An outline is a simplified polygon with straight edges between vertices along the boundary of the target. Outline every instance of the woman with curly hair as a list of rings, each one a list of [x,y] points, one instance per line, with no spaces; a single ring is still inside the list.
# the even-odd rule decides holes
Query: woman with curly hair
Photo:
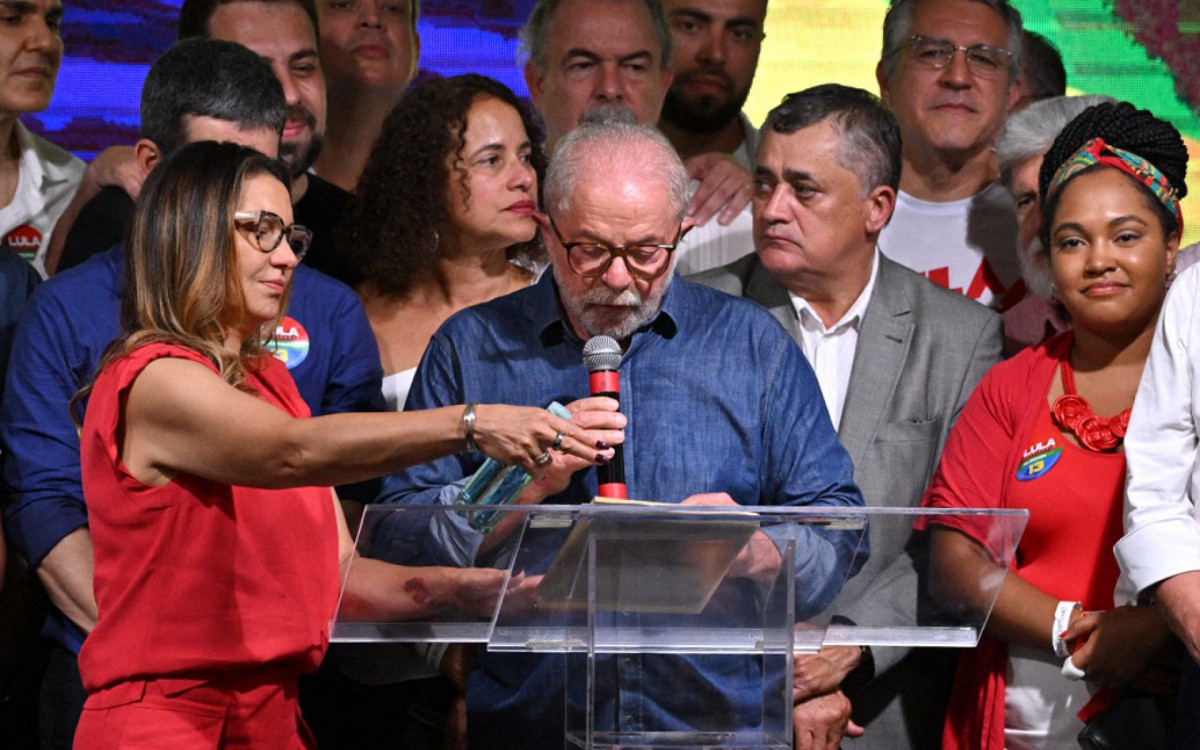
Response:
[[[545,257],[537,236],[538,178],[545,165],[534,124],[514,94],[505,85],[486,77],[472,74],[427,81],[409,92],[389,115],[344,217],[338,243],[347,255],[380,349],[384,373],[383,393],[391,410],[402,411],[417,366],[433,334],[447,318],[462,309],[531,285]],[[418,650],[399,643],[388,648],[335,645],[325,666],[305,690],[305,705],[322,748],[442,747],[442,720],[456,692],[433,665],[441,665],[445,646]]]
[[[454,312],[531,285],[542,266],[544,253],[537,239],[538,177],[545,165],[532,120],[511,91],[501,83],[477,74],[428,81],[409,93],[389,116],[345,217],[340,244],[363,281],[357,286],[379,343],[385,373],[384,393],[393,409],[402,410],[415,369],[433,333]]]
[[[1001,584],[979,648],[962,656],[947,718],[944,748],[1075,748],[1085,722],[1112,704],[1123,687],[1169,690],[1178,673],[1162,663],[1174,645],[1160,613],[1153,607],[1113,606],[1119,569],[1112,548],[1121,535],[1126,464],[1122,440],[1175,262],[1182,229],[1179,201],[1186,193],[1187,149],[1172,125],[1124,102],[1089,107],[1064,128],[1042,161],[1038,181],[1043,203],[1042,241],[1049,251],[1054,294],[1075,327],[992,368],[972,395],[950,436],[924,503],[931,507],[1029,509],[1029,520],[1012,568]],[[987,536],[971,522],[930,521],[935,593],[982,606],[997,572]]]
[[[266,351],[261,340],[285,311],[293,272],[312,236],[293,222],[288,175],[279,163],[243,146],[207,141],[186,146],[153,171],[135,206],[129,242],[123,332],[106,353],[91,392],[80,440],[83,478],[95,551],[95,592],[100,615],[80,654],[80,668],[89,696],[75,739],[76,748],[143,747],[309,747],[297,710],[297,677],[316,668],[325,651],[343,574],[342,612],[386,620],[428,616],[449,607],[478,611],[492,605],[501,590],[499,571],[449,568],[407,568],[361,558],[347,571],[353,546],[331,485],[364,479],[462,450],[478,450],[536,471],[550,445],[596,460],[598,436],[538,408],[475,405],[401,414],[340,414],[311,418],[285,366]]]

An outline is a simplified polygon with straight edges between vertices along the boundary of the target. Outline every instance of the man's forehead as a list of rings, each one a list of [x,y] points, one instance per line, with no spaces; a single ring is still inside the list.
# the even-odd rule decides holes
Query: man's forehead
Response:
[[[841,145],[844,136],[840,128],[836,125],[831,115],[821,120],[787,133],[780,132],[772,128],[764,128],[760,138],[758,166],[773,170],[780,166],[785,170],[812,163],[817,155],[823,155],[829,152],[836,152]]]
[[[311,20],[300,5],[295,3],[270,3],[248,0],[219,5],[210,19],[209,26],[211,38],[238,43],[265,57],[290,57],[303,52],[316,51],[316,35]]]
[[[662,182],[625,180],[608,180],[586,181],[577,186],[566,210],[554,219],[560,228],[575,235],[566,239],[590,239],[621,244],[645,241],[668,241],[678,221],[672,209],[669,192]]]
[[[44,13],[49,16],[61,16],[63,12],[62,0],[0,0],[0,7],[6,11],[26,15]]]
[[[748,20],[762,23],[766,15],[766,0],[663,0],[664,10],[670,15],[691,15],[717,21],[740,20]]]
[[[993,46],[1006,47],[1008,32],[1005,20],[1001,14],[980,0],[922,0],[913,7],[913,22],[911,33],[945,39],[964,44],[986,43]]]
[[[652,18],[644,2],[639,0],[567,0],[554,14],[547,27],[547,45],[556,57],[579,51],[586,51],[599,56],[623,57],[646,51],[657,59],[661,59],[662,50],[657,38]],[[619,33],[595,33],[601,30],[619,30]]]

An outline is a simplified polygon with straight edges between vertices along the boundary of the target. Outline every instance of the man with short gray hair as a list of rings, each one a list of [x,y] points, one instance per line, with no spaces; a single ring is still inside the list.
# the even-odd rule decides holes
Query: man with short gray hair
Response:
[[[687,177],[682,164],[660,132],[626,118],[586,121],[559,142],[545,178],[546,216],[542,229],[553,268],[536,286],[466,310],[450,319],[431,339],[409,395],[410,409],[430,408],[451,399],[522,404],[566,403],[578,423],[609,429],[624,446],[624,469],[630,497],[695,505],[788,505],[854,508],[862,503],[845,450],[838,444],[811,370],[784,330],[760,307],[674,277],[673,250],[692,222],[685,217]],[[615,688],[595,729],[624,732],[751,730],[762,721],[762,676],[760,663],[747,657],[679,657],[627,654],[601,658],[596,667]],[[475,750],[564,746],[564,684],[562,656],[483,653],[467,684],[469,746]],[[798,609],[804,618],[824,609],[862,560],[855,552],[856,533],[816,530],[803,538],[796,579]],[[458,482],[478,468],[483,457],[471,454],[416,467],[389,478],[384,501],[418,504],[455,501]],[[597,475],[579,460],[554,452],[543,473],[517,498],[520,503],[584,504],[597,494]],[[595,335],[613,336],[621,346],[622,400],[631,413],[627,424],[610,399],[589,396],[588,373],[582,363],[583,343]],[[485,533],[460,525],[453,545],[424,534],[425,554],[461,565],[474,565],[476,550],[507,544],[511,523]],[[733,607],[753,607],[755,587],[775,573],[778,557],[743,553],[730,573],[747,587],[731,589]]]
[[[871,507],[918,507],[953,423],[981,377],[1000,358],[1001,336],[1000,316],[920,277],[882,254],[876,242],[894,207],[900,171],[900,135],[893,116],[869,92],[829,83],[790,95],[766,117],[757,158],[754,207],[756,254],[694,279],[762,304],[786,327],[814,367],[827,407],[855,466],[855,478]],[[797,658],[796,748],[837,748],[853,701],[855,721],[868,727],[862,739],[845,741],[845,747],[898,749],[937,746],[952,678],[953,653],[866,649],[855,646],[826,646],[816,655]],[[891,624],[894,616],[916,618],[920,588],[909,555],[910,527],[880,524],[871,528],[871,559],[836,599],[831,612],[861,625]]]
[[[1011,198],[997,182],[997,166],[991,149],[1007,115],[1020,96],[1021,16],[1006,0],[895,0],[885,17],[883,50],[876,72],[882,98],[895,114],[903,138],[903,167],[894,218],[880,237],[880,247],[888,257],[936,282],[996,309],[1004,309],[1020,298],[1019,269],[1015,254],[1017,229]]]

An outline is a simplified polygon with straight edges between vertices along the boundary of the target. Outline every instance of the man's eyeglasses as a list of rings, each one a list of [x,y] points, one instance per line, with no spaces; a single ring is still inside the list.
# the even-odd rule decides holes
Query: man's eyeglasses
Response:
[[[682,226],[678,227],[675,241],[669,244],[642,244],[623,246],[611,246],[594,242],[568,242],[564,240],[551,216],[550,225],[558,241],[566,251],[569,265],[576,274],[586,278],[601,277],[609,268],[614,258],[622,258],[630,275],[641,280],[653,280],[662,275],[670,265],[671,254],[676,248],[681,238]]]
[[[239,228],[248,231],[253,238],[257,248],[264,253],[272,253],[286,237],[289,245],[298,262],[303,258],[311,245],[313,234],[308,228],[297,224],[287,225],[279,215],[265,210],[256,211],[239,211],[234,214],[235,225]]]
[[[892,54],[897,54],[907,49],[910,57],[916,64],[933,69],[942,69],[951,63],[956,52],[960,51],[964,53],[970,72],[980,78],[995,78],[1008,73],[1013,54],[1008,50],[981,44],[968,47],[956,45],[947,40],[917,35],[913,35]]]

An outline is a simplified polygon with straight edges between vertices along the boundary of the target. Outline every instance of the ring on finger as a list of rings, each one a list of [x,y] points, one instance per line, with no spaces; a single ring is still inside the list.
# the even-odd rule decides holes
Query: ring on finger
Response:
[[[560,449],[565,438],[565,434],[563,432],[559,431],[550,447],[551,449],[556,450]]]
[[[544,467],[552,462],[552,458],[548,450],[543,453],[534,459],[534,463],[539,467]]]

